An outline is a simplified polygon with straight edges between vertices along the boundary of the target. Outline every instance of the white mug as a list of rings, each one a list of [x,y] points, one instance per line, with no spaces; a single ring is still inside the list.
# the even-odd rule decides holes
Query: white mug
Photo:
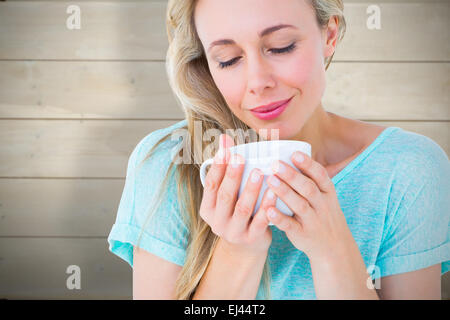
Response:
[[[245,165],[240,187],[238,193],[238,198],[244,189],[250,174],[254,168],[259,168],[264,175],[263,182],[252,216],[258,211],[265,191],[268,187],[266,180],[268,176],[273,174],[271,167],[272,163],[277,160],[281,160],[288,164],[296,170],[300,172],[290,160],[293,153],[299,150],[311,157],[311,145],[307,142],[292,140],[267,140],[237,145],[229,148],[231,155],[238,154],[242,156],[245,160]],[[293,213],[287,205],[279,198],[276,199],[276,208],[285,215],[293,216]],[[200,176],[203,187],[205,184],[206,172],[206,168],[213,163],[214,159],[211,158],[203,162],[200,168]],[[273,225],[271,222],[269,225]]]

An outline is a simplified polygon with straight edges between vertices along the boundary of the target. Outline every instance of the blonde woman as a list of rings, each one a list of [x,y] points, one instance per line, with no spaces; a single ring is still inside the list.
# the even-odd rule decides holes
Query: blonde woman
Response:
[[[166,61],[170,84],[187,118],[167,128],[154,131],[139,142],[129,158],[126,181],[115,223],[108,238],[111,251],[125,260],[133,267],[133,298],[140,299],[441,299],[440,276],[450,267],[449,216],[449,196],[450,166],[446,153],[429,138],[394,127],[385,127],[346,118],[326,111],[321,101],[325,88],[325,73],[345,30],[344,6],[341,0],[169,0],[167,11],[167,29],[169,44]],[[298,152],[292,154],[292,161],[303,174],[286,164],[267,179],[269,185],[258,212],[251,216],[263,179],[257,169],[238,199],[237,194],[244,166],[243,159],[232,159],[228,147],[244,142],[242,134],[251,130],[258,133],[262,129],[278,129],[279,139],[308,141],[312,146],[312,157]],[[208,171],[204,189],[199,179],[199,166],[205,159],[202,152],[209,144],[214,147],[215,162]],[[251,109],[273,103],[286,105],[282,112],[271,116],[256,112]],[[293,218],[273,210],[277,198],[287,204],[294,213]],[[221,135],[220,151],[218,140],[206,141],[204,132],[214,130]],[[187,142],[192,148],[183,150],[183,162],[175,163],[174,156]],[[173,133],[180,129],[189,131],[184,139],[173,139]],[[237,136],[222,134],[236,129]]]

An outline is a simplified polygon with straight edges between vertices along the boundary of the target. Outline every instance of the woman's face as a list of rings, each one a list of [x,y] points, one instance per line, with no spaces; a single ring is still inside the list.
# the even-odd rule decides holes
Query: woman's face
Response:
[[[335,42],[327,40],[327,30],[319,30],[314,11],[304,0],[199,0],[195,12],[195,21],[197,32],[205,50],[209,68],[216,85],[222,94],[232,112],[242,121],[254,129],[279,129],[279,139],[289,139],[297,135],[320,103],[325,89],[325,71],[324,58],[333,54]],[[263,120],[255,116],[250,110],[256,107],[291,98],[294,97],[282,114],[271,120]],[[280,24],[292,26],[273,29],[260,37],[263,30]],[[216,42],[223,39],[228,39],[233,41]]]

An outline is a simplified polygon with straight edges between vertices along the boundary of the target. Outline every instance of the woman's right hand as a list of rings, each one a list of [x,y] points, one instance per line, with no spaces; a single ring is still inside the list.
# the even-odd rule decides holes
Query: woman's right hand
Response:
[[[243,191],[237,199],[244,169],[244,159],[241,155],[231,158],[231,154],[228,148],[234,145],[233,139],[222,133],[219,152],[215,156],[214,161],[206,175],[202,201],[199,213],[201,217],[211,228],[212,232],[219,236],[226,246],[232,250],[246,255],[257,256],[267,253],[272,240],[272,232],[268,225],[269,221],[266,215],[266,209],[270,206],[275,206],[276,197],[269,187],[263,195],[261,206],[252,218],[253,212],[261,189],[264,176],[260,170],[256,168],[250,174]],[[256,182],[252,182],[252,174],[259,174],[259,178]],[[220,150],[224,151],[224,157],[220,158]],[[238,164],[233,168],[233,163]]]

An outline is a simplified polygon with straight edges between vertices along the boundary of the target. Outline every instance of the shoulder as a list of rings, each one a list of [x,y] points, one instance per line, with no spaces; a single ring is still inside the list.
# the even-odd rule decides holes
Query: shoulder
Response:
[[[391,152],[393,160],[397,162],[403,163],[407,166],[418,167],[425,169],[431,169],[437,166],[447,166],[449,161],[446,153],[435,141],[428,137],[420,134],[408,131],[395,127],[391,128],[392,132],[385,146],[386,150]]]
[[[133,176],[136,211],[140,213],[144,212],[148,207],[151,202],[152,206],[158,206],[152,201],[164,199],[158,196],[160,190],[165,190],[163,211],[167,211],[178,212],[177,196],[176,198],[178,181],[176,173],[176,165],[172,160],[177,146],[181,144],[180,140],[171,137],[170,134],[179,128],[182,128],[186,123],[186,119],[164,128],[153,131],[140,140],[134,149],[130,158],[130,162],[133,163],[130,176]],[[166,189],[160,189],[166,178],[167,180]],[[169,136],[159,144],[157,143],[169,134]],[[168,213],[163,212],[159,214],[164,215]],[[141,218],[142,214],[136,214]],[[148,155],[152,151],[151,156]]]
[[[413,181],[425,183],[432,180],[437,181],[450,178],[450,165],[448,157],[444,150],[432,139],[423,135],[405,130],[397,127],[390,127],[383,133],[385,136],[376,153],[377,162],[384,164],[384,168],[389,170],[396,177],[405,181]]]
[[[160,165],[165,164],[170,161],[173,156],[173,149],[179,145],[180,141],[179,139],[173,139],[169,137],[163,141],[156,147],[155,147],[158,142],[166,136],[172,134],[176,130],[185,127],[188,121],[184,119],[167,127],[155,130],[144,137],[139,141],[133,150],[130,158],[133,162],[135,167],[139,167],[146,162],[159,162]],[[147,159],[147,157],[152,148],[154,148],[151,159]]]

